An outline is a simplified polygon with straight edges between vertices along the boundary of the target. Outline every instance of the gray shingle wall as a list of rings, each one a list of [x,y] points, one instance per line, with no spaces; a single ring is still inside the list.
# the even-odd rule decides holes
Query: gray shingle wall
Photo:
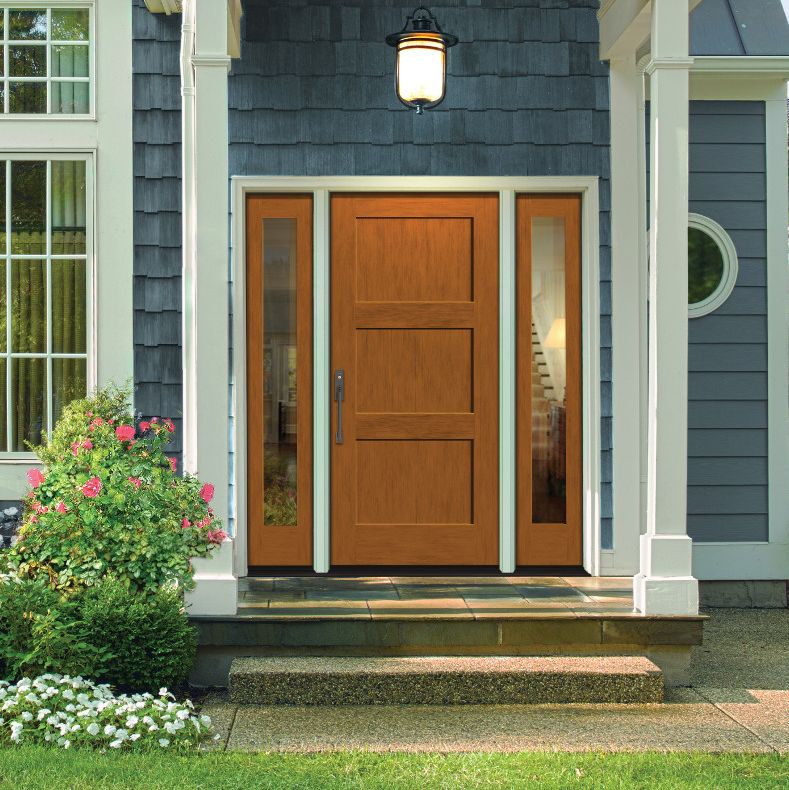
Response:
[[[234,61],[229,84],[230,120],[230,173],[236,175],[589,175],[601,177],[600,252],[601,273],[603,525],[604,545],[611,541],[611,377],[608,69],[598,61],[597,0],[471,0],[430,5],[445,30],[457,34],[462,42],[451,52],[447,96],[441,107],[418,117],[401,106],[393,92],[393,51],[382,42],[386,34],[401,28],[413,5],[365,0],[310,2],[249,1],[245,5],[242,59]]]
[[[703,0],[690,15],[690,50],[692,55],[759,56],[789,55],[789,24],[780,0]]]
[[[740,266],[736,286],[727,301],[712,313],[689,321],[688,485],[688,532],[695,541],[760,541],[768,538],[766,211],[765,112],[764,102],[729,101],[692,101],[690,111],[690,211],[710,217],[724,227],[734,241]]]
[[[180,45],[180,15],[167,16],[148,12],[142,0],[133,0],[133,60],[134,222],[134,278],[135,408],[147,416],[172,417],[178,429],[170,449],[180,458],[182,417],[181,354],[181,202],[180,190],[181,155],[179,51]]]

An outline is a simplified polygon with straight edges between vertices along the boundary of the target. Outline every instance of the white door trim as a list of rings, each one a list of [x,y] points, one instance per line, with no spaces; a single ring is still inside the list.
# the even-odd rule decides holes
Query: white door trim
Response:
[[[597,177],[556,176],[536,177],[505,177],[357,176],[321,177],[236,176],[231,178],[231,267],[233,306],[233,336],[231,445],[235,448],[233,472],[233,502],[235,542],[235,571],[240,577],[247,574],[246,473],[246,385],[245,196],[252,193],[293,193],[312,194],[314,199],[314,450],[314,571],[325,574],[329,569],[329,431],[330,399],[329,340],[329,195],[336,192],[497,192],[500,197],[500,229],[514,228],[515,193],[577,193],[582,195],[582,277],[583,513],[584,569],[597,576],[600,569],[600,422],[599,189]],[[515,448],[514,443],[515,321],[500,320],[500,492],[500,570],[510,573],[515,567]],[[511,282],[515,269],[515,243],[500,243],[500,304],[503,318],[515,316]]]

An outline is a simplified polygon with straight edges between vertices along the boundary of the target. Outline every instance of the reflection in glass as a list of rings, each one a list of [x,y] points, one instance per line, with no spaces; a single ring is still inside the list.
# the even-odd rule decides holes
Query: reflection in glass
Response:
[[[45,353],[47,349],[47,307],[46,264],[45,260],[22,260],[16,259],[12,261],[11,276],[11,298],[12,310],[11,333],[12,350],[16,352],[31,353]]]
[[[9,46],[9,74],[13,77],[39,77],[46,78],[46,47],[40,46]]]
[[[565,245],[565,225],[562,217],[533,218],[532,225],[532,340],[531,346],[532,452],[532,519],[534,523],[566,523],[566,368]]]
[[[51,167],[51,194],[52,254],[57,255],[86,254],[86,163],[82,161],[53,161]]]
[[[12,81],[8,83],[9,101],[9,112],[22,114],[26,113],[37,114],[46,113],[46,82],[24,82]]]
[[[47,19],[46,9],[10,9],[9,14],[9,29],[8,36],[9,40],[41,40],[46,39]]]
[[[11,250],[13,254],[34,255],[46,255],[46,161],[13,161],[11,165]]]
[[[87,316],[86,293],[86,260],[53,260],[51,266],[52,352],[57,353],[86,353],[86,322]]]
[[[263,380],[264,402],[264,525],[297,525],[296,491],[297,476],[296,307],[296,220],[288,218],[263,219],[263,319],[264,331]]]
[[[88,39],[89,10],[85,8],[59,9],[53,8],[51,12],[51,39],[59,41],[84,41]]]
[[[11,451],[28,452],[27,441],[34,445],[40,443],[47,427],[46,400],[45,394],[47,387],[45,358],[14,358],[12,362],[12,379],[11,406],[13,410]]]
[[[87,364],[86,359],[56,358],[52,362],[53,385],[52,390],[53,425],[57,422],[64,407],[74,400],[85,397],[87,389]]]
[[[688,279],[689,305],[700,303],[712,295],[718,288],[723,277],[724,264],[722,253],[718,245],[710,235],[702,230],[691,227],[688,231]]]

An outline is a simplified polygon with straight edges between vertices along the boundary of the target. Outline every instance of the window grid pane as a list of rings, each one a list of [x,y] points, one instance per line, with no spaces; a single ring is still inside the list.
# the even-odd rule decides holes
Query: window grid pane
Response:
[[[0,41],[2,45],[2,61],[0,65],[0,105],[4,114],[60,115],[89,114],[92,88],[90,25],[91,8],[69,7],[22,9],[11,6],[0,6]]]
[[[0,452],[30,452],[27,443],[38,444],[51,429],[67,402],[87,392],[87,364],[88,300],[86,162],[82,160],[9,160],[0,163],[0,332],[4,331],[0,344]]]

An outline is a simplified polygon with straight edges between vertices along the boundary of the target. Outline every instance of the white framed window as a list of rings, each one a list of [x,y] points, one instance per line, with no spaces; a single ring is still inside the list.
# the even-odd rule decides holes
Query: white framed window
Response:
[[[26,154],[0,155],[0,460],[31,455],[27,443],[37,444],[51,431],[64,406],[73,399],[84,396],[95,380],[93,324],[93,211],[92,156],[85,154]]]
[[[730,296],[736,283],[738,271],[738,260],[734,243],[722,226],[708,217],[699,214],[691,213],[688,220],[688,262],[689,318],[696,318],[709,314],[720,307]]]
[[[92,2],[66,2],[32,3],[26,0],[11,4],[0,4],[0,30],[2,41],[2,56],[0,88],[3,118],[84,118],[93,116],[94,100],[94,7]]]

